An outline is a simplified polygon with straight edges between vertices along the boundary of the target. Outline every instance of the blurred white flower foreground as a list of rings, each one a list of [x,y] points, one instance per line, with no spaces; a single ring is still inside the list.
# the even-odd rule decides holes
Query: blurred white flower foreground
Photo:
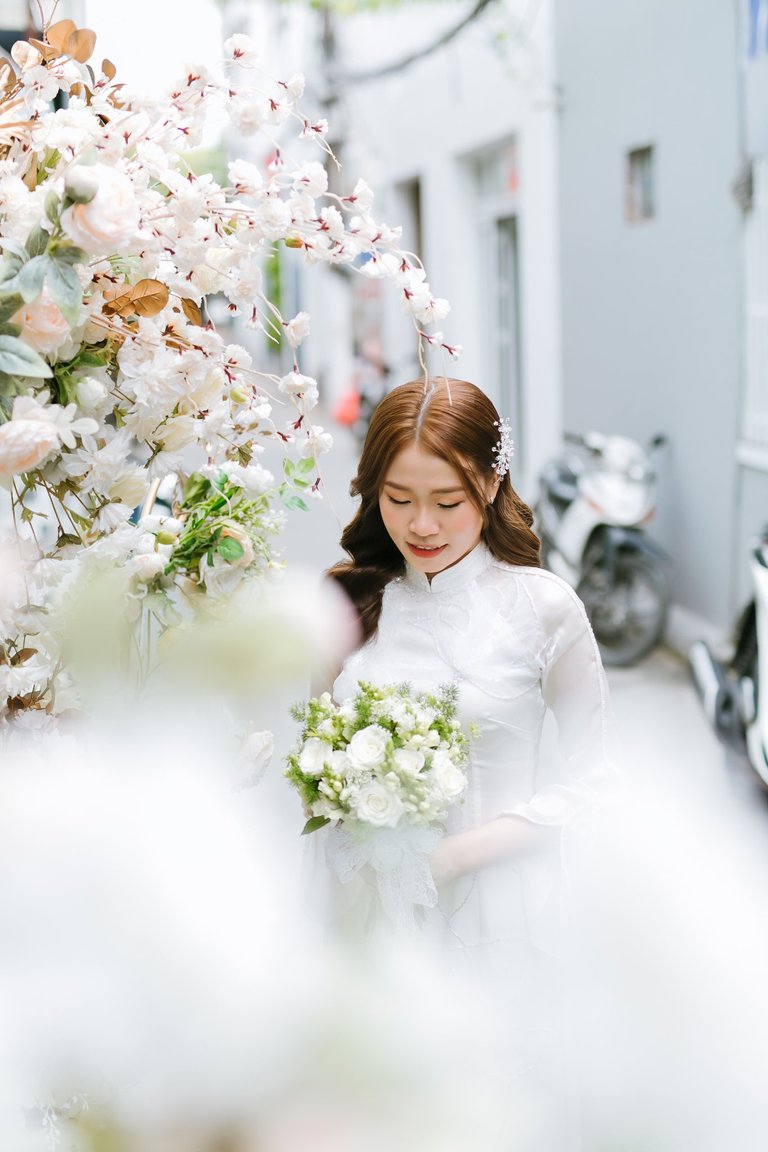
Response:
[[[494,1121],[494,1107],[479,1071],[493,1049],[479,1027],[466,991],[452,985],[426,955],[380,941],[374,953],[325,943],[314,932],[291,880],[296,843],[286,844],[266,809],[251,806],[222,779],[227,745],[215,731],[197,731],[192,740],[137,718],[121,732],[80,732],[77,743],[55,734],[8,756],[0,776],[0,934],[5,942],[0,959],[0,1147],[22,1152],[49,1148],[57,1126],[62,1148],[300,1151],[468,1150],[488,1145],[482,1131]]]

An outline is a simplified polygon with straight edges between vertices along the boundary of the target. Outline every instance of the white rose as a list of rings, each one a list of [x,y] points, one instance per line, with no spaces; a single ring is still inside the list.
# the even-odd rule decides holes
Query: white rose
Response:
[[[166,565],[166,560],[163,555],[156,553],[144,553],[133,557],[131,563],[134,572],[142,583],[148,583],[158,575],[162,573]]]
[[[447,752],[443,750],[439,750],[434,753],[431,766],[433,777],[447,800],[454,801],[462,796],[466,787],[466,775],[453,762]]]
[[[57,305],[49,296],[47,289],[43,290],[32,303],[24,304],[13,316],[13,321],[21,326],[21,338],[39,352],[45,354],[55,352],[70,336],[70,326]]]
[[[98,188],[93,198],[87,203],[76,203],[61,213],[61,224],[71,239],[88,253],[94,255],[106,255],[116,251],[132,239],[137,230],[139,221],[138,207],[133,186],[129,178],[120,172],[99,163],[90,169],[98,181]]]
[[[78,203],[88,203],[95,197],[99,184],[98,174],[92,166],[76,165],[66,173],[64,183],[65,194],[72,200]]]
[[[200,582],[204,584],[207,594],[215,599],[231,596],[243,579],[243,569],[231,564],[223,559],[219,554],[215,554],[211,565],[206,554],[201,558],[198,569]]]
[[[361,789],[357,798],[356,815],[358,819],[376,827],[395,827],[404,811],[400,797],[383,785],[372,784]]]
[[[355,733],[349,744],[348,753],[351,759],[362,767],[368,768],[377,767],[383,763],[390,741],[390,735],[388,731],[379,725],[370,725]]]
[[[348,754],[342,750],[334,750],[331,755],[330,762],[333,773],[338,776],[343,778],[348,776],[352,767]]]
[[[332,749],[326,742],[315,737],[310,737],[304,744],[299,756],[299,765],[302,771],[311,776],[320,777],[331,762]]]
[[[424,766],[425,758],[423,753],[411,748],[400,748],[395,751],[393,758],[395,767],[398,771],[410,776],[416,776]]]
[[[90,411],[99,407],[107,397],[107,388],[103,382],[91,376],[82,379],[78,382],[76,391],[78,407],[86,411]]]

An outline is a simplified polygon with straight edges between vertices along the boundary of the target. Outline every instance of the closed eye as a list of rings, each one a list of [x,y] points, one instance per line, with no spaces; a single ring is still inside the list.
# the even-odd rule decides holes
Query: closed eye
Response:
[[[393,504],[398,506],[402,506],[406,505],[410,502],[406,499],[399,500],[395,498],[389,494],[387,494],[388,500]]]
[[[438,507],[442,509],[447,510],[453,509],[459,506],[463,501],[458,501],[451,504],[439,503]]]

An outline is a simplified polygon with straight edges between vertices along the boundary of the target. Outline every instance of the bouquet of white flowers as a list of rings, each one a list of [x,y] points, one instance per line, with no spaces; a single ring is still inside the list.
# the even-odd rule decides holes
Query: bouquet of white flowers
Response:
[[[372,872],[384,912],[397,923],[412,923],[414,904],[433,906],[437,897],[427,858],[443,831],[441,824],[451,807],[464,798],[469,740],[456,717],[457,686],[442,685],[436,694],[414,692],[408,684],[377,687],[361,681],[357,694],[337,705],[327,693],[295,707],[291,713],[302,726],[299,744],[288,756],[286,776],[302,797],[307,818],[304,834],[332,824],[326,857],[343,883],[367,867]]]

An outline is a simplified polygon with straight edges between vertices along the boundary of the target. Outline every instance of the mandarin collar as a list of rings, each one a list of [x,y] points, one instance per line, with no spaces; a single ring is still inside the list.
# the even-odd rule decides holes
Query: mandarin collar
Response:
[[[465,587],[475,579],[489,564],[491,557],[490,549],[481,541],[470,552],[454,565],[434,575],[430,583],[425,573],[416,569],[406,561],[404,580],[409,587],[429,595],[437,595],[458,590]]]

